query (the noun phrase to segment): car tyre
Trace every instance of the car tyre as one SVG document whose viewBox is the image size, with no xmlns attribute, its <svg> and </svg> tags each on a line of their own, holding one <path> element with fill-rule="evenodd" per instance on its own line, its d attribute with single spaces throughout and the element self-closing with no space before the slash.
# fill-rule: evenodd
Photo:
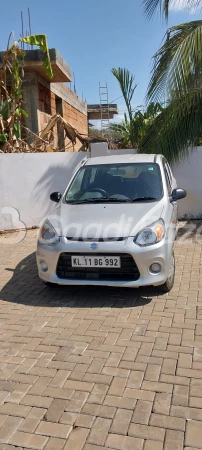
<svg viewBox="0 0 202 450">
<path fill-rule="evenodd" d="M 159 286 L 161 291 L 162 291 L 166 293 L 170 292 L 173 287 L 175 278 L 175 258 L 174 253 L 172 257 L 172 262 L 169 270 L 169 274 L 167 279 L 165 283 L 163 285 Z"/>
<path fill-rule="evenodd" d="M 55 283 L 48 282 L 41 280 L 43 283 L 44 284 L 48 287 L 49 287 L 53 288 L 57 286 L 57 284 Z"/>
</svg>

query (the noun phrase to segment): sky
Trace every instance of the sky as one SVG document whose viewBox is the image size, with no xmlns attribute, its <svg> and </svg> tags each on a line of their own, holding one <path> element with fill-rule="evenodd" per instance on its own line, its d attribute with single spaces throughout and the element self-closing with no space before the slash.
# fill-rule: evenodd
<svg viewBox="0 0 202 450">
<path fill-rule="evenodd" d="M 23 11 L 24 21 L 24 30 L 28 29 L 27 9 L 29 5 L 31 13 L 32 34 L 43 33 L 47 35 L 49 48 L 56 48 L 70 66 L 75 75 L 75 82 L 77 94 L 89 103 L 99 103 L 99 82 L 108 84 L 109 102 L 117 103 L 119 108 L 118 122 L 122 119 L 125 109 L 123 98 L 116 99 L 121 95 L 117 81 L 111 73 L 111 69 L 120 67 L 129 69 L 135 76 L 137 87 L 134 97 L 133 108 L 143 105 L 152 67 L 152 57 L 161 45 L 167 26 L 171 26 L 201 18 L 201 11 L 188 11 L 183 8 L 183 0 L 174 1 L 167 25 L 158 12 L 149 22 L 143 13 L 142 0 L 62 0 L 58 1 L 48 0 L 11 0 L 5 3 L 1 11 L 1 22 L 0 35 L 1 45 L 0 50 L 4 50 L 7 45 L 8 36 L 12 30 L 17 40 L 20 36 L 21 30 L 21 11 Z"/>
</svg>

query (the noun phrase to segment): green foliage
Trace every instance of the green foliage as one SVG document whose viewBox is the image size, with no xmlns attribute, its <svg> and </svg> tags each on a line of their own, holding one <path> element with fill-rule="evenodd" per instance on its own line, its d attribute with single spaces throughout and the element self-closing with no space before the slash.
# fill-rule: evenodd
<svg viewBox="0 0 202 450">
<path fill-rule="evenodd" d="M 20 122 L 14 122 L 13 128 L 14 134 L 18 140 L 21 136 L 21 127 Z"/>
<path fill-rule="evenodd" d="M 125 69 L 123 69 L 119 67 L 118 69 L 114 68 L 111 69 L 113 75 L 114 75 L 118 82 L 125 101 L 128 113 L 129 118 L 131 121 L 133 117 L 132 104 L 131 104 L 135 90 L 138 84 L 134 83 L 135 77 L 134 75 L 130 74 L 129 70 Z"/>
<path fill-rule="evenodd" d="M 162 108 L 160 104 L 151 103 L 148 107 L 146 111 L 136 110 L 133 109 L 132 104 L 133 97 L 137 86 L 135 82 L 134 83 L 135 77 L 126 69 L 117 68 L 119 69 L 112 68 L 112 73 L 116 78 L 119 83 L 120 88 L 125 101 L 128 114 L 124 114 L 124 120 L 119 124 L 112 124 L 111 122 L 109 129 L 114 132 L 118 133 L 119 136 L 122 142 L 122 147 L 128 147 L 139 148 L 141 140 L 150 125 L 155 118 L 162 110 Z"/>
<path fill-rule="evenodd" d="M 169 29 L 169 38 L 166 39 L 164 44 L 154 56 L 153 74 L 148 89 L 148 100 L 153 101 L 159 101 L 172 100 L 173 97 L 184 95 L 192 89 L 197 89 L 201 86 L 202 64 L 202 21 L 195 21 L 173 27 Z"/>
<path fill-rule="evenodd" d="M 1 114 L 3 119 L 7 119 L 8 118 L 9 110 L 9 104 L 11 101 L 11 99 L 8 99 L 4 101 L 0 106 L 0 114 Z"/>
<path fill-rule="evenodd" d="M 0 105 L 0 144 L 1 148 L 4 148 L 4 144 L 8 141 L 11 147 L 15 146 L 16 139 L 21 139 L 21 116 L 29 117 L 27 113 L 22 106 L 23 102 L 22 93 L 22 82 L 24 58 L 26 53 L 18 45 L 19 42 L 24 42 L 33 45 L 37 45 L 45 55 L 44 66 L 47 74 L 50 78 L 53 76 L 52 71 L 49 54 L 46 36 L 44 35 L 33 35 L 18 40 L 6 51 L 3 59 L 2 70 L 0 74 L 0 90 L 3 94 L 3 98 L 5 98 Z M 11 88 L 7 90 L 7 74 L 9 73 L 11 77 Z M 9 37 L 9 42 L 10 40 L 11 34 Z"/>
<path fill-rule="evenodd" d="M 165 17 L 166 21 L 168 19 L 169 9 L 172 2 L 172 6 L 175 2 L 176 6 L 179 4 L 179 0 L 143 0 L 143 2 L 145 13 L 150 19 L 159 8 L 161 14 Z M 201 4 L 201 0 L 184 0 L 184 7 L 190 10 L 193 8 L 197 7 Z"/>
<path fill-rule="evenodd" d="M 155 118 L 163 110 L 159 104 L 150 104 L 145 112 L 140 110 L 136 110 L 131 121 L 128 120 L 125 114 L 124 119 L 120 124 L 110 124 L 110 130 L 118 133 L 120 138 L 122 139 L 122 147 L 128 147 L 139 148 L 142 139 L 151 125 Z"/>
<path fill-rule="evenodd" d="M 7 139 L 8 135 L 6 134 L 0 134 L 0 143 L 5 143 Z"/>
<path fill-rule="evenodd" d="M 18 42 L 23 42 L 31 45 L 38 46 L 40 49 L 44 54 L 45 55 L 44 66 L 47 76 L 51 79 L 53 76 L 53 74 L 50 59 L 48 47 L 47 38 L 45 34 L 41 34 L 37 35 L 33 35 L 22 38 L 19 39 Z"/>
<path fill-rule="evenodd" d="M 199 144 L 202 134 L 202 91 L 194 90 L 184 96 L 173 99 L 163 111 L 154 120 L 143 137 L 139 150 L 142 153 L 155 153 L 162 154 L 167 158 L 170 163 L 176 162 L 184 157 L 189 152 L 189 147 L 193 147 Z"/>
<path fill-rule="evenodd" d="M 193 147 L 201 142 L 202 130 L 202 87 L 201 83 L 202 75 L 202 20 L 182 24 L 169 28 L 164 42 L 161 48 L 154 56 L 154 60 L 153 71 L 147 94 L 147 98 L 148 102 L 163 102 L 166 106 L 164 110 L 154 120 L 141 141 L 140 152 L 149 153 L 163 153 L 170 162 L 176 162 L 185 156 L 189 152 L 189 147 Z M 148 16 L 152 16 L 158 6 L 167 20 L 171 0 L 144 0 L 145 11 Z M 202 0 L 184 0 L 184 6 L 191 8 L 202 4 Z"/>
</svg>

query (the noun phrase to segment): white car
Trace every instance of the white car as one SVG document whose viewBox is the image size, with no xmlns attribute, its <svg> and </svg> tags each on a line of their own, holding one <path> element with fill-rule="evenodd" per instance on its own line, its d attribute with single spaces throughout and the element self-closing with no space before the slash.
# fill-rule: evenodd
<svg viewBox="0 0 202 450">
<path fill-rule="evenodd" d="M 175 268 L 174 245 L 177 229 L 177 200 L 186 196 L 186 192 L 178 188 L 168 163 L 162 155 L 148 155 L 144 154 L 130 155 L 118 155 L 85 159 L 73 176 L 64 193 L 55 192 L 49 197 L 58 204 L 55 210 L 48 216 L 39 232 L 37 248 L 37 261 L 39 276 L 46 284 L 73 285 L 93 285 L 131 287 L 137 287 L 150 285 L 159 286 L 165 291 L 170 291 L 174 282 Z"/>
</svg>

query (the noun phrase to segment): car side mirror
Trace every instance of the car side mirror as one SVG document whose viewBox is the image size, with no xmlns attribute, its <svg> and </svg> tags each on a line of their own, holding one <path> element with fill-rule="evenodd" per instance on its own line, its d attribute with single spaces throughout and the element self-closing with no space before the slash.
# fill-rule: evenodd
<svg viewBox="0 0 202 450">
<path fill-rule="evenodd" d="M 53 192 L 52 194 L 51 192 L 50 199 L 52 201 L 58 203 L 60 200 L 62 196 L 63 195 L 59 192 Z"/>
<path fill-rule="evenodd" d="M 181 189 L 174 189 L 172 192 L 172 194 L 170 198 L 170 201 L 171 203 L 179 200 L 186 197 L 187 194 L 185 190 Z"/>
</svg>

